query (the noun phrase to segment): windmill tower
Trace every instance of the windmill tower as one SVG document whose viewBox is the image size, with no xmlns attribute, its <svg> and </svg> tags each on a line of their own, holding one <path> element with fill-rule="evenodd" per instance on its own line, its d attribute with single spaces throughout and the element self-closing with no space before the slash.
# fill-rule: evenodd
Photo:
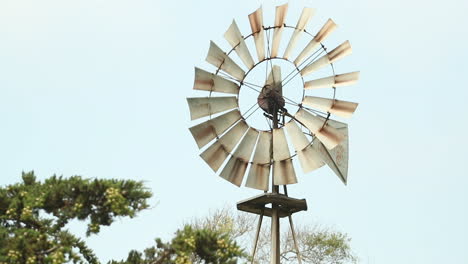
<svg viewBox="0 0 468 264">
<path fill-rule="evenodd" d="M 330 50 L 321 43 L 336 29 L 336 25 L 330 18 L 315 35 L 310 33 L 305 29 L 316 9 L 304 8 L 295 26 L 286 25 L 287 4 L 277 7 L 273 26 L 264 26 L 261 7 L 248 16 L 252 33 L 244 37 L 234 21 L 223 36 L 233 49 L 225 52 L 211 41 L 206 61 L 216 68 L 214 74 L 195 67 L 195 80 L 193 89 L 209 92 L 208 97 L 187 98 L 192 120 L 202 120 L 197 124 L 189 129 L 201 151 L 200 156 L 214 172 L 219 172 L 219 176 L 239 187 L 245 182 L 245 186 L 262 191 L 260 195 L 237 203 L 238 210 L 260 215 L 252 256 L 254 258 L 263 217 L 271 217 L 271 264 L 280 264 L 280 218 L 288 217 L 299 262 L 301 261 L 292 219 L 293 214 L 307 209 L 306 200 L 288 197 L 287 185 L 298 183 L 293 161 L 297 159 L 304 174 L 309 173 L 325 165 L 330 167 L 343 183 L 347 183 L 348 159 L 348 125 L 330 118 L 334 116 L 349 118 L 357 108 L 358 103 L 336 100 L 337 88 L 357 83 L 359 72 L 336 74 L 333 64 L 351 53 L 351 44 L 347 41 Z M 240 108 L 241 92 L 246 89 L 256 93 L 250 96 L 254 103 L 247 111 Z M 259 129 L 254 122 L 247 120 L 256 112 L 267 120 L 268 129 Z M 278 53 L 284 31 L 290 31 L 290 38 L 283 54 Z M 289 89 L 300 89 L 303 95 L 298 101 L 290 98 L 284 94 Z M 302 37 L 308 37 L 307 44 L 292 58 L 295 50 Z M 265 78 L 250 78 L 254 70 L 261 67 L 265 73 Z M 330 98 L 314 96 L 319 90 L 330 90 Z M 330 75 L 318 76 L 326 66 L 331 71 Z M 294 70 L 285 75 L 283 67 L 286 64 Z M 294 78 L 298 78 L 300 85 L 289 85 Z M 249 47 L 255 47 L 256 55 L 255 60 Z M 232 58 L 235 52 L 242 67 Z M 230 96 L 218 96 L 226 93 Z"/>
</svg>

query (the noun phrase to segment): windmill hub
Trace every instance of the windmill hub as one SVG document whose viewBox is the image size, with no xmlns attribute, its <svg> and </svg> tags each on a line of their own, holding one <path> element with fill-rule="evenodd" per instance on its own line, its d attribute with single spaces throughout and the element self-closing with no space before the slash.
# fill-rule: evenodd
<svg viewBox="0 0 468 264">
<path fill-rule="evenodd" d="M 285 100 L 282 95 L 281 90 L 281 84 L 272 85 L 268 84 L 266 84 L 263 88 L 257 100 L 258 104 L 262 110 L 269 114 L 273 114 L 274 112 L 284 108 L 285 104 Z"/>
</svg>

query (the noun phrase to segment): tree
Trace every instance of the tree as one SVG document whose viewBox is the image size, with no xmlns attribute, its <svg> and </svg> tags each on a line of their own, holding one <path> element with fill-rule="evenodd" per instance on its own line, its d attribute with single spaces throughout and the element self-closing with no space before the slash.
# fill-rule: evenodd
<svg viewBox="0 0 468 264">
<path fill-rule="evenodd" d="M 152 194 L 139 182 L 128 180 L 96 180 L 84 179 L 79 176 L 75 176 L 68 178 L 53 176 L 43 182 L 37 181 L 34 172 L 22 173 L 23 182 L 0 188 L 0 264 L 26 264 L 99 263 L 98 259 L 82 240 L 69 232 L 65 227 L 70 220 L 76 219 L 88 222 L 86 236 L 98 233 L 101 226 L 109 226 L 116 217 L 134 217 L 139 211 L 148 208 L 147 200 Z"/>
</svg>

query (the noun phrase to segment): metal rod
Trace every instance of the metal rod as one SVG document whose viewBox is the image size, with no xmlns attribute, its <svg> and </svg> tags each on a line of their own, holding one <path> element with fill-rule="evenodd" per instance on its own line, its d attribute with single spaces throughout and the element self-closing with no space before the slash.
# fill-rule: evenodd
<svg viewBox="0 0 468 264">
<path fill-rule="evenodd" d="M 263 208 L 259 217 L 259 220 L 257 228 L 256 233 L 255 239 L 252 252 L 252 259 L 251 263 L 253 264 L 254 262 L 257 246 L 261 229 L 263 217 L 264 215 L 264 211 Z"/>
<path fill-rule="evenodd" d="M 289 213 L 289 217 L 288 215 L 291 230 L 294 243 L 294 244 L 296 251 L 298 262 L 300 264 L 302 264 L 302 260 L 301 258 L 299 249 L 296 237 L 294 226 L 291 213 L 290 215 Z"/>
<path fill-rule="evenodd" d="M 270 264 L 280 264 L 280 225 L 279 212 L 278 205 L 273 203 L 272 205 L 271 228 L 271 259 Z M 278 129 L 278 109 L 275 108 L 272 114 L 273 114 L 273 129 Z M 279 186 L 274 184 L 274 179 L 272 176 L 272 193 L 279 193 Z M 274 171 L 273 173 L 272 175 L 274 175 Z"/>
</svg>

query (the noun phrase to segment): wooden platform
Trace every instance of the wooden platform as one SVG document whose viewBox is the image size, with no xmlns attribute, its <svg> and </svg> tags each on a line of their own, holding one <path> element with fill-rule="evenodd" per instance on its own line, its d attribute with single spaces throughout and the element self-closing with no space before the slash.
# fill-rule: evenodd
<svg viewBox="0 0 468 264">
<path fill-rule="evenodd" d="M 263 215 L 266 216 L 271 217 L 271 208 L 266 206 L 269 204 L 277 204 L 279 208 L 279 217 L 283 218 L 298 212 L 307 210 L 307 204 L 305 199 L 298 199 L 289 197 L 283 194 L 267 193 L 260 195 L 237 203 L 237 209 L 241 211 L 261 215 L 263 210 Z"/>
</svg>

